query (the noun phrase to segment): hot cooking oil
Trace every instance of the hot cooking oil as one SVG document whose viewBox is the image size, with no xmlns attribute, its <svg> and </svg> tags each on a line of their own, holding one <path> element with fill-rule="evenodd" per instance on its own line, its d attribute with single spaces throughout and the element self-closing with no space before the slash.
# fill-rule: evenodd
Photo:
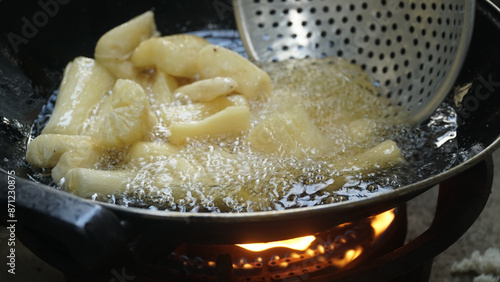
<svg viewBox="0 0 500 282">
<path fill-rule="evenodd" d="M 440 170 L 432 165 L 438 161 L 429 159 L 436 150 L 442 150 L 433 142 L 438 135 L 455 128 L 439 123 L 440 119 L 435 117 L 432 126 L 413 127 L 400 123 L 394 113 L 402 110 L 391 105 L 379 92 L 374 81 L 357 66 L 344 59 L 335 58 L 294 60 L 260 65 L 272 78 L 273 88 L 269 97 L 250 102 L 251 114 L 251 129 L 241 135 L 217 136 L 191 140 L 178 151 L 164 156 L 147 158 L 132 162 L 127 161 L 128 148 L 105 150 L 95 169 L 131 171 L 126 192 L 116 195 L 94 196 L 95 200 L 106 201 L 121 205 L 173 211 L 198 212 L 236 212 L 277 210 L 357 199 L 398 188 Z M 376 163 L 366 168 L 354 161 L 365 152 L 388 140 L 393 140 L 401 152 L 401 159 L 387 167 Z M 169 128 L 160 121 L 149 134 L 146 141 L 157 142 L 168 142 Z M 452 156 L 453 139 L 446 143 L 448 155 Z M 452 109 L 443 108 L 440 115 L 454 115 Z M 47 114 L 42 113 L 39 120 L 47 120 L 43 116 Z"/>
<path fill-rule="evenodd" d="M 274 85 L 270 98 L 251 101 L 251 129 L 242 136 L 221 136 L 192 140 L 176 154 L 145 160 L 140 163 L 125 163 L 116 168 L 133 170 L 128 191 L 121 198 L 115 196 L 114 200 L 131 205 L 148 206 L 161 209 L 188 211 L 236 212 L 280 209 L 303 206 L 310 206 L 326 202 L 338 201 L 349 198 L 337 196 L 336 192 L 346 187 L 360 191 L 378 190 L 375 186 L 385 188 L 395 180 L 372 181 L 382 172 L 375 170 L 361 171 L 349 166 L 349 160 L 382 142 L 389 139 L 402 127 L 393 117 L 393 108 L 388 107 L 384 98 L 378 96 L 372 79 L 357 66 L 344 59 L 330 58 L 296 60 L 260 65 L 270 74 Z M 284 144 L 280 136 L 266 136 L 271 139 L 275 137 L 279 146 L 294 146 L 291 152 L 269 152 L 256 149 L 255 142 L 272 142 L 273 140 L 258 140 L 262 137 L 250 138 L 259 125 L 274 115 L 289 113 L 291 120 L 303 112 L 312 120 L 311 126 L 317 127 L 320 135 L 314 138 L 325 138 L 322 148 L 308 146 L 307 136 L 290 135 L 307 140 L 297 144 Z M 162 132 L 168 131 L 168 127 L 155 127 L 149 141 L 164 142 Z M 281 125 L 270 123 L 267 131 L 279 130 Z M 352 132 L 361 127 L 362 132 Z"/>
</svg>

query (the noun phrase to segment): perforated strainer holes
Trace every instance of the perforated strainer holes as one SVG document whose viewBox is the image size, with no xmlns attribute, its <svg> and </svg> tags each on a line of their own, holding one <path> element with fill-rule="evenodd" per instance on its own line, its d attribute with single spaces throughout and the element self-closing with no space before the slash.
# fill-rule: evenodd
<svg viewBox="0 0 500 282">
<path fill-rule="evenodd" d="M 263 0 L 255 1 L 249 3 L 252 28 L 251 36 L 258 38 L 253 40 L 255 53 L 259 54 L 259 59 L 266 61 L 293 58 L 339 56 L 347 58 L 352 62 L 358 64 L 380 82 L 380 92 L 389 99 L 392 104 L 407 107 L 413 112 L 419 112 L 418 100 L 422 97 L 422 104 L 438 89 L 454 61 L 459 46 L 464 18 L 464 2 L 451 0 L 435 1 L 387 1 L 383 0 L 363 1 L 353 1 L 333 0 L 327 1 L 313 0 L 273 1 Z"/>
<path fill-rule="evenodd" d="M 440 5 L 434 3 L 417 5 L 416 3 L 410 3 L 409 8 L 419 13 L 414 13 L 408 12 L 404 14 L 403 18 L 407 23 L 410 36 L 406 34 L 396 36 L 396 42 L 406 42 L 410 41 L 413 46 L 412 48 L 404 48 L 400 50 L 400 56 L 405 57 L 410 56 L 410 59 L 403 59 L 403 64 L 406 69 L 414 69 L 402 79 L 401 76 L 395 76 L 394 86 L 399 100 L 397 104 L 406 105 L 411 105 L 412 95 L 431 95 L 436 89 L 438 85 L 437 80 L 426 79 L 427 74 L 432 77 L 436 67 L 440 69 L 439 75 L 442 79 L 448 74 L 446 70 L 451 63 L 456 51 L 456 47 L 443 49 L 438 42 L 450 42 L 454 45 L 453 41 L 459 39 L 461 26 L 459 24 L 461 20 L 455 18 L 457 13 L 447 14 L 441 14 L 443 11 L 436 11 Z M 396 62 L 392 68 L 396 73 L 399 69 L 399 66 Z M 412 86 L 419 82 L 423 86 L 418 89 Z M 445 59 L 435 59 L 439 56 L 435 53 L 440 53 Z M 395 59 L 397 53 L 393 53 L 390 59 Z M 413 93 L 403 95 L 405 91 Z M 400 7 L 404 7 L 404 3 L 400 3 Z M 440 33 L 442 38 L 437 38 Z M 412 54 L 416 59 L 411 59 Z M 413 65 L 419 65 L 418 69 Z M 434 44 L 435 50 L 431 49 Z M 442 6 L 445 10 L 446 10 L 446 6 Z M 452 8 L 447 8 L 452 12 Z M 451 25 L 453 29 L 448 29 Z"/>
<path fill-rule="evenodd" d="M 313 7 L 304 8 L 307 5 L 290 5 L 285 8 L 278 5 L 273 5 L 273 9 L 267 10 L 264 4 L 256 7 L 257 25 L 259 29 L 268 30 L 265 38 L 270 38 L 273 43 L 271 48 L 266 48 L 267 51 L 275 53 L 279 50 L 287 52 L 282 52 L 278 55 L 274 54 L 271 58 L 280 60 L 292 57 L 300 58 L 304 58 L 318 53 L 322 56 L 332 55 L 341 56 L 350 56 L 352 52 L 346 52 L 353 47 L 344 47 L 353 44 L 360 40 L 368 41 L 369 37 L 365 31 L 361 30 L 362 34 L 364 35 L 363 39 L 357 40 L 351 35 L 358 33 L 359 22 L 363 21 L 363 14 L 358 12 L 369 8 L 367 3 L 356 4 L 352 3 L 347 4 L 341 3 L 333 5 L 325 5 L 324 2 L 307 1 L 308 7 L 311 3 Z M 284 33 L 291 33 L 294 41 L 284 39 L 282 40 L 273 41 L 273 29 L 277 29 Z M 297 48 L 298 46 L 302 46 L 299 53 L 294 55 L 288 54 Z M 375 39 L 375 44 L 381 45 L 383 41 Z M 389 40 L 383 43 L 390 45 L 393 43 Z M 307 44 L 298 44 L 294 42 L 307 42 Z M 289 31 L 283 31 L 284 26 Z M 390 12 L 385 15 L 393 16 Z M 316 32 L 315 27 L 321 29 Z M 385 26 L 380 29 L 387 30 Z M 374 24 L 371 29 L 376 29 Z M 285 20 L 281 19 L 286 16 Z M 382 13 L 379 17 L 383 17 Z"/>
</svg>

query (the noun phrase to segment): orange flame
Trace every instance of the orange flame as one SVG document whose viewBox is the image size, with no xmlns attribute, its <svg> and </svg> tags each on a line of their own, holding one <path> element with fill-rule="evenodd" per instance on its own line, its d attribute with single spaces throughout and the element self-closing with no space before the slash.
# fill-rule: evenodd
<svg viewBox="0 0 500 282">
<path fill-rule="evenodd" d="M 277 247 L 283 247 L 296 250 L 303 251 L 307 249 L 310 245 L 317 237 L 311 235 L 309 236 L 305 236 L 286 240 L 263 243 L 243 244 L 235 244 L 240 247 L 251 251 L 258 252 Z"/>
<path fill-rule="evenodd" d="M 263 243 L 241 244 L 236 244 L 237 246 L 255 252 L 260 252 L 271 248 L 282 247 L 305 252 L 316 238 L 315 236 L 310 235 L 286 240 Z M 392 209 L 372 217 L 371 220 L 371 225 L 374 230 L 375 236 L 375 240 L 387 229 L 395 218 L 394 209 Z M 343 258 L 335 261 L 334 264 L 340 267 L 343 267 L 361 255 L 363 248 L 359 246 L 353 249 L 348 250 Z M 322 253 L 324 253 L 324 247 L 320 245 L 318 250 Z M 322 247 L 323 251 L 320 251 Z"/>
<path fill-rule="evenodd" d="M 378 215 L 374 216 L 372 220 L 371 225 L 374 230 L 375 234 L 375 239 L 379 237 L 390 225 L 394 219 L 395 218 L 394 209 L 392 209 Z"/>
<path fill-rule="evenodd" d="M 363 247 L 359 246 L 354 249 L 351 249 L 347 251 L 346 252 L 342 259 L 336 259 L 332 260 L 332 264 L 340 268 L 344 267 L 361 255 L 363 251 Z"/>
</svg>

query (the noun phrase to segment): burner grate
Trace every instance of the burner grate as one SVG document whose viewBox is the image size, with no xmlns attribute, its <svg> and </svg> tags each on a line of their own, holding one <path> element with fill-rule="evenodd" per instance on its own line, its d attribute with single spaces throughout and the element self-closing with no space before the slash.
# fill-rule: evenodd
<svg viewBox="0 0 500 282">
<path fill-rule="evenodd" d="M 389 249 L 382 251 L 388 244 L 382 241 L 399 242 L 398 246 L 402 244 L 406 233 L 406 213 L 397 209 L 388 212 L 395 215 L 395 219 L 389 223 L 384 233 L 379 237 L 373 227 L 374 217 L 369 218 L 335 227 L 317 235 L 307 248 L 300 250 L 295 250 L 285 247 L 276 247 L 261 251 L 252 251 L 245 249 L 239 245 L 223 245 L 183 244 L 178 247 L 168 256 L 166 260 L 156 265 L 179 279 L 206 281 L 214 281 L 218 279 L 219 273 L 231 273 L 232 281 L 268 281 L 288 279 L 294 277 L 302 279 L 319 275 L 324 272 L 334 273 L 353 266 L 372 257 L 374 253 L 385 253 L 397 247 L 390 244 Z"/>
</svg>

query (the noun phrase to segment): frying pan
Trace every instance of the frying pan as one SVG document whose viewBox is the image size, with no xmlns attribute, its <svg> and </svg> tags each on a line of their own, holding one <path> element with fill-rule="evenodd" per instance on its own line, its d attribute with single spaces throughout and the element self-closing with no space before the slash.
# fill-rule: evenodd
<svg viewBox="0 0 500 282">
<path fill-rule="evenodd" d="M 457 92 L 470 98 L 460 106 L 453 104 L 458 114 L 457 147 L 456 164 L 445 171 L 389 192 L 358 200 L 281 211 L 215 214 L 168 212 L 124 207 L 83 199 L 34 181 L 23 167 L 24 157 L 32 126 L 42 107 L 59 84 L 64 66 L 75 57 L 80 55 L 92 57 L 96 41 L 104 32 L 147 10 L 155 11 L 157 27 L 163 35 L 200 30 L 236 30 L 230 1 L 222 0 L 200 1 L 130 1 L 98 0 L 83 1 L 71 0 L 27 1 L 21 0 L 11 1 L 0 1 L 0 116 L 0 141 L 1 192 L 2 205 L 8 203 L 7 191 L 15 190 L 15 218 L 20 229 L 38 233 L 39 240 L 56 240 L 73 252 L 72 257 L 80 257 L 80 263 L 94 268 L 127 249 L 132 251 L 137 259 L 151 259 L 151 247 L 163 252 L 179 242 L 220 243 L 240 243 L 275 240 L 316 233 L 330 226 L 366 217 L 400 205 L 437 184 L 466 172 L 485 159 L 500 145 L 500 57 L 496 54 L 500 41 L 500 36 L 491 36 L 500 32 L 500 26 L 496 7 L 489 1 L 478 1 L 475 29 L 468 55 L 453 90 L 449 94 L 448 101 L 453 101 Z M 9 187 L 9 175 L 16 177 Z M 7 207 L 0 212 L 5 216 Z"/>
</svg>

